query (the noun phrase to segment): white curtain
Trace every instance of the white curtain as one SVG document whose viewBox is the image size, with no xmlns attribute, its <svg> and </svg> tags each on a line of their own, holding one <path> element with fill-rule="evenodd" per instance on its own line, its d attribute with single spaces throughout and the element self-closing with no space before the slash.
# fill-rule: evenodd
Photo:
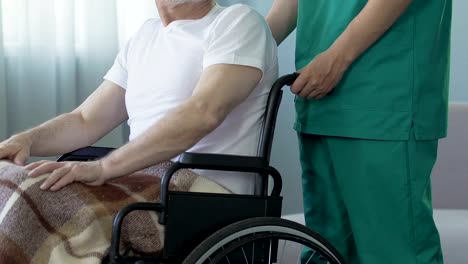
<svg viewBox="0 0 468 264">
<path fill-rule="evenodd" d="M 88 96 L 102 81 L 102 77 L 112 64 L 119 48 L 147 18 L 157 14 L 152 0 L 41 0 L 0 0 L 0 141 L 12 134 L 31 127 L 60 114 L 72 110 Z M 98 144 L 117 147 L 126 140 L 127 133 L 125 127 L 119 127 Z"/>
<path fill-rule="evenodd" d="M 2 20 L 3 22 L 2 15 L 2 8 L 0 8 L 0 140 L 6 137 L 8 131 L 7 126 L 7 103 L 6 105 L 7 100 L 6 95 L 7 97 L 6 88 L 5 75 L 4 54 L 3 41 Z"/>
</svg>

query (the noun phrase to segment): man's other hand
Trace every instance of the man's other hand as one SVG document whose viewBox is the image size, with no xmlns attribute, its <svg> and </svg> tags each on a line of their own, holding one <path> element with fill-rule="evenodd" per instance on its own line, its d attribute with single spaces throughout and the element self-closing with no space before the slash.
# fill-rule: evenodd
<svg viewBox="0 0 468 264">
<path fill-rule="evenodd" d="M 24 168 L 31 171 L 27 175 L 31 177 L 36 177 L 47 173 L 51 173 L 49 177 L 41 184 L 40 188 L 43 190 L 57 191 L 66 186 L 74 182 L 80 182 L 92 186 L 98 186 L 104 184 L 105 181 L 102 167 L 100 161 L 84 162 L 64 162 L 42 161 L 32 163 Z"/>
<path fill-rule="evenodd" d="M 30 152 L 32 143 L 26 136 L 17 135 L 10 138 L 0 143 L 0 159 L 7 159 L 15 163 L 16 165 L 23 166 L 30 156 Z"/>
</svg>

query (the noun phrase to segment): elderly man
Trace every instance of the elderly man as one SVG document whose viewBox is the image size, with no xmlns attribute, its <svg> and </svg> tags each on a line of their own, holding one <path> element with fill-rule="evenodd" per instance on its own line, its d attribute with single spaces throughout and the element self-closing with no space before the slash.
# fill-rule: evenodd
<svg viewBox="0 0 468 264">
<path fill-rule="evenodd" d="M 58 163 L 44 161 L 28 165 L 32 176 L 53 172 L 41 187 L 45 190 L 56 191 L 68 184 L 77 181 L 92 185 L 100 185 L 107 181 L 174 158 L 185 151 L 249 155 L 255 155 L 263 113 L 270 86 L 277 76 L 276 46 L 267 25 L 259 15 L 246 6 L 238 5 L 227 8 L 220 7 L 212 0 L 173 1 L 167 0 L 157 0 L 160 19 L 148 20 L 119 54 L 114 65 L 107 74 L 103 83 L 84 103 L 71 113 L 67 113 L 28 131 L 15 135 L 0 145 L 0 158 L 8 158 L 22 166 L 29 156 L 53 156 L 93 144 L 127 118 L 131 130 L 130 142 L 103 159 L 94 162 L 78 163 Z M 234 192 L 249 192 L 252 187 L 249 183 L 238 179 L 218 177 L 217 181 Z"/>
<path fill-rule="evenodd" d="M 79 182 L 93 186 L 100 186 L 105 183 L 175 158 L 186 151 L 254 156 L 259 138 L 262 120 L 270 87 L 277 77 L 276 45 L 267 24 L 260 15 L 245 5 L 236 5 L 226 8 L 218 6 L 214 0 L 189 0 L 183 1 L 155 0 L 161 18 L 147 21 L 120 52 L 113 66 L 105 76 L 105 80 L 85 102 L 72 112 L 64 114 L 30 130 L 15 135 L 0 144 L 0 159 L 8 159 L 19 165 L 24 165 L 29 156 L 53 156 L 93 144 L 122 122 L 128 119 L 131 133 L 129 142 L 102 159 L 90 162 L 59 162 L 42 161 L 25 166 L 31 178 L 51 173 L 40 185 L 41 190 L 57 191 L 74 182 Z M 204 176 L 212 180 L 229 191 L 236 193 L 251 193 L 254 187 L 250 176 L 243 174 L 199 172 Z M 43 192 L 40 197 L 45 199 L 50 192 Z M 68 202 L 74 196 L 60 201 Z"/>
</svg>

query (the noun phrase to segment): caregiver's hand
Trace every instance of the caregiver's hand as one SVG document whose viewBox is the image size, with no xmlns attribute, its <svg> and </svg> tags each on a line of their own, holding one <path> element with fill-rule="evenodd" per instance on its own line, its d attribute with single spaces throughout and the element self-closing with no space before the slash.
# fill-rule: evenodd
<svg viewBox="0 0 468 264">
<path fill-rule="evenodd" d="M 32 143 L 27 136 L 17 135 L 12 137 L 0 143 L 0 159 L 7 159 L 11 161 L 20 166 L 24 166 L 29 157 Z"/>
<path fill-rule="evenodd" d="M 40 187 L 43 190 L 57 191 L 65 186 L 75 182 L 79 182 L 93 186 L 98 186 L 104 184 L 105 181 L 102 167 L 100 161 L 82 162 L 64 162 L 42 161 L 32 163 L 25 167 L 26 170 L 31 170 L 27 176 L 36 177 L 47 173 L 51 173 L 49 177 L 44 181 Z"/>
<path fill-rule="evenodd" d="M 320 99 L 330 93 L 341 80 L 350 63 L 346 61 L 344 57 L 337 52 L 331 49 L 330 49 L 318 55 L 305 67 L 299 71 L 300 75 L 291 87 L 291 91 L 301 97 L 309 99 Z"/>
</svg>

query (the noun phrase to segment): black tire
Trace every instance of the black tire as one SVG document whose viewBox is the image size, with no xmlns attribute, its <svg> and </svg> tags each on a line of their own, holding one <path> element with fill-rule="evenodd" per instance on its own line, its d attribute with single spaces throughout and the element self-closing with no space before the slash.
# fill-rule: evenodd
<svg viewBox="0 0 468 264">
<path fill-rule="evenodd" d="M 267 240 L 269 241 L 277 239 L 295 242 L 299 244 L 310 248 L 320 254 L 321 258 L 327 261 L 331 264 L 345 264 L 343 259 L 334 247 L 319 235 L 302 225 L 286 219 L 267 217 L 249 219 L 232 224 L 218 231 L 209 237 L 196 247 L 186 258 L 182 264 L 203 264 L 210 263 L 214 264 L 219 263 L 218 261 L 237 249 L 238 250 L 245 245 L 259 241 L 263 243 Z M 270 261 L 265 263 L 271 263 Z"/>
</svg>

